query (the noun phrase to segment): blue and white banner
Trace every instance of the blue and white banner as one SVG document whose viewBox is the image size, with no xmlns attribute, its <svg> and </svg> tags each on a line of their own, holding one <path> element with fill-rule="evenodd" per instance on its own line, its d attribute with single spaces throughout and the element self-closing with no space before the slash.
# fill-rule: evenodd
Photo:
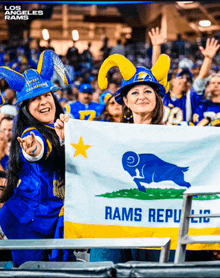
<svg viewBox="0 0 220 278">
<path fill-rule="evenodd" d="M 123 237 L 172 237 L 171 249 L 175 249 L 178 237 L 183 196 L 183 192 L 188 188 L 199 186 L 220 186 L 220 129 L 212 127 L 175 126 L 146 125 L 83 121 L 70 119 L 65 127 L 66 167 L 65 227 L 65 238 Z M 220 197 L 216 195 L 194 196 L 192 214 L 208 214 L 206 218 L 192 218 L 190 224 L 190 234 L 201 235 L 220 234 L 220 218 L 207 218 L 212 213 L 219 213 L 220 207 Z M 207 245 L 199 248 L 210 249 L 217 249 L 216 245 L 209 246 Z M 191 249 L 195 249 L 195 245 L 190 245 Z"/>
</svg>

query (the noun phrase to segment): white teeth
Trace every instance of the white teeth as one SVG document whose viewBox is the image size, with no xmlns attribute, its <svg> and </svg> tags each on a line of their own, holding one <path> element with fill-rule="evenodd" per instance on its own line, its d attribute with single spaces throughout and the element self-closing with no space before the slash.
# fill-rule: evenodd
<svg viewBox="0 0 220 278">
<path fill-rule="evenodd" d="M 42 113 L 49 112 L 51 110 L 49 108 L 46 108 L 39 111 Z"/>
</svg>

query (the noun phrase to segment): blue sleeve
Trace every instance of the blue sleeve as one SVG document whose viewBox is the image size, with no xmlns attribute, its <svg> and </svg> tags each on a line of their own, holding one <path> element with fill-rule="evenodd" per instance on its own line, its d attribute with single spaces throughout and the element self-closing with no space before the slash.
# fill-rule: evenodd
<svg viewBox="0 0 220 278">
<path fill-rule="evenodd" d="M 192 89 L 191 92 L 191 96 L 192 114 L 194 114 L 196 110 L 199 106 L 201 103 L 203 99 L 203 95 L 199 94 L 198 95 L 196 91 Z"/>
<path fill-rule="evenodd" d="M 52 143 L 41 134 L 41 132 L 34 128 L 30 128 L 32 127 L 25 129 L 21 136 L 21 138 L 24 138 L 32 134 L 31 133 L 32 131 L 35 135 L 36 136 L 40 137 L 42 139 L 44 146 L 44 153 L 42 158 L 40 159 L 47 159 L 51 153 L 52 151 Z M 26 160 L 23 155 L 22 155 L 24 160 Z"/>
</svg>

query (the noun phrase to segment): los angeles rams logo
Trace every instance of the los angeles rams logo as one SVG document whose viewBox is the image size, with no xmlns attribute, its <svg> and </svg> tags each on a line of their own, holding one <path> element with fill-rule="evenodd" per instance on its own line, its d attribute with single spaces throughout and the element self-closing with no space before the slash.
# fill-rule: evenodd
<svg viewBox="0 0 220 278">
<path fill-rule="evenodd" d="M 135 78 L 135 81 L 141 82 L 142 81 L 149 81 L 147 80 L 151 81 L 152 79 L 150 75 L 148 73 L 144 72 L 141 72 L 137 74 Z"/>
</svg>

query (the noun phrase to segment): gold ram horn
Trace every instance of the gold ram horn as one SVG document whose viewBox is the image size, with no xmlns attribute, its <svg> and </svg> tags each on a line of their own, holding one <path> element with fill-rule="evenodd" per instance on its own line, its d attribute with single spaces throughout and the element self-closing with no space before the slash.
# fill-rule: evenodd
<svg viewBox="0 0 220 278">
<path fill-rule="evenodd" d="M 110 55 L 103 63 L 100 68 L 98 78 L 98 84 L 101 90 L 107 89 L 108 85 L 107 74 L 108 72 L 111 68 L 116 66 L 119 67 L 121 73 L 123 77 L 126 81 L 132 78 L 135 74 L 137 70 L 136 69 L 132 62 L 122 55 L 120 54 L 112 54 L 114 55 Z"/>
<path fill-rule="evenodd" d="M 166 89 L 166 91 L 168 91 L 170 86 L 169 82 L 167 80 L 168 73 L 170 68 L 170 58 L 169 56 L 165 54 L 161 54 L 158 59 L 156 63 L 151 69 L 152 72 L 155 77 L 159 83 L 163 85 Z"/>
</svg>

